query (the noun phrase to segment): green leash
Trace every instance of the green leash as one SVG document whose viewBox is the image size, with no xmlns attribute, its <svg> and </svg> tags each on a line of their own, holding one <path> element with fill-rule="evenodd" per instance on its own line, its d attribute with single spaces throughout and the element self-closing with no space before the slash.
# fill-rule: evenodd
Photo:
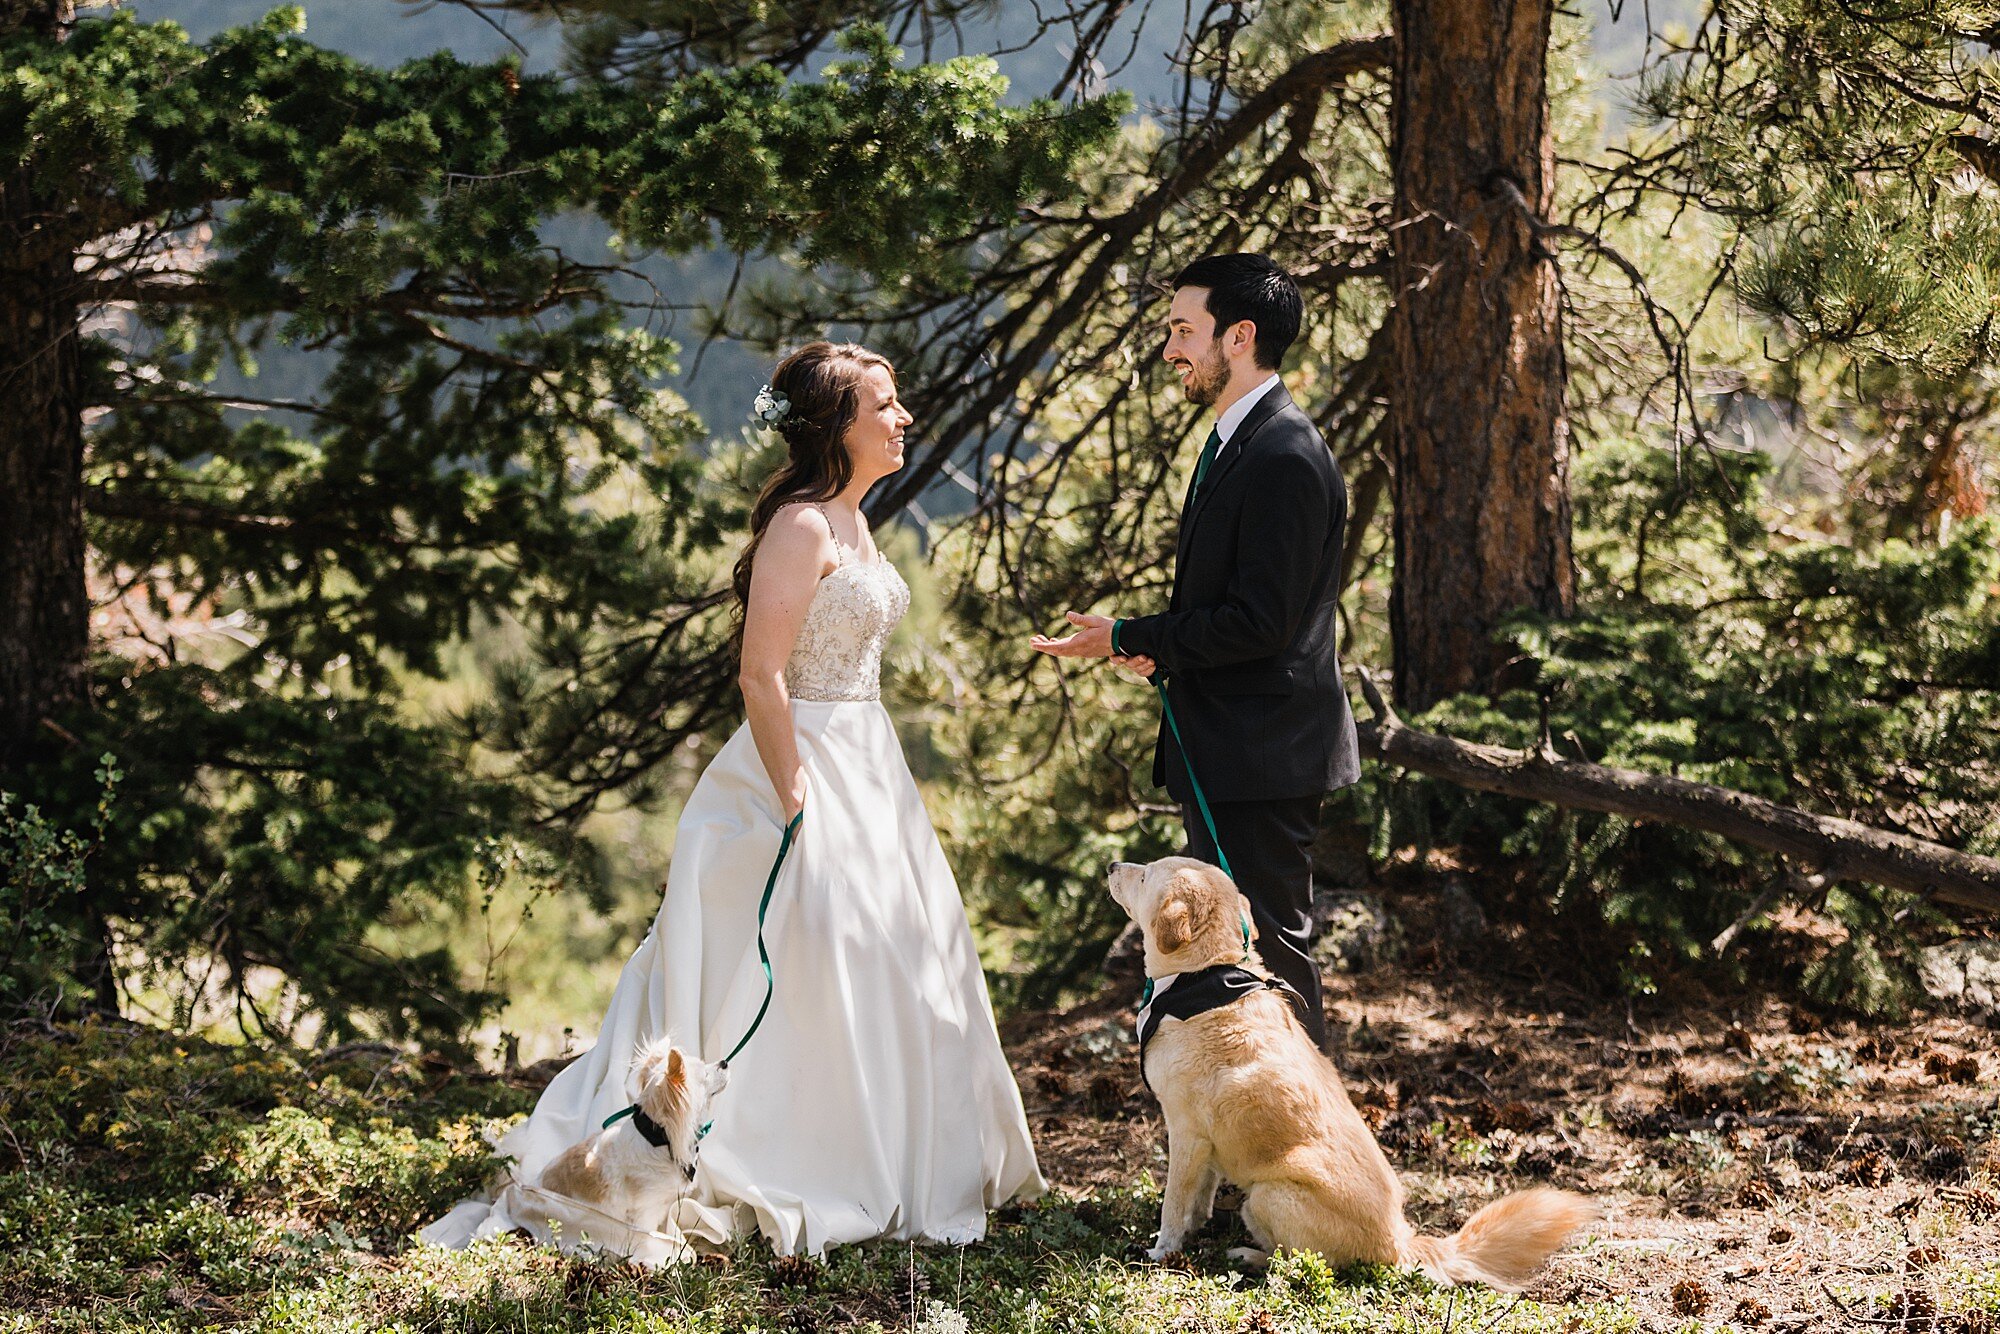
<svg viewBox="0 0 2000 1334">
<path fill-rule="evenodd" d="M 1154 684 L 1162 706 L 1163 714 L 1174 740 L 1182 755 L 1184 769 L 1195 795 L 1197 807 L 1214 846 L 1218 865 L 1233 882 L 1235 877 L 1220 842 L 1219 835 L 1203 790 L 1195 774 L 1191 757 L 1181 735 L 1164 681 L 1155 679 Z M 1145 982 L 1140 1003 L 1141 1009 L 1150 1002 L 1154 991 L 1154 980 L 1149 977 Z M 1246 961 L 1249 956 L 1251 944 L 1248 918 L 1243 918 L 1241 924 Z"/>
<path fill-rule="evenodd" d="M 764 934 L 766 917 L 782 867 L 795 841 L 803 820 L 803 809 L 790 819 L 785 828 L 779 849 L 768 877 L 758 908 L 757 945 L 761 965 L 766 981 L 766 992 L 754 1019 L 740 1039 L 719 1064 L 725 1070 L 749 1042 L 764 1021 L 774 995 L 773 969 Z M 602 1128 L 608 1128 L 617 1121 L 638 1111 L 635 1104 L 613 1114 L 602 1122 Z M 713 1124 L 710 1120 L 704 1123 L 697 1132 L 696 1143 L 706 1136 Z"/>
<path fill-rule="evenodd" d="M 1235 877 L 1220 843 L 1219 836 L 1203 790 L 1195 774 L 1191 757 L 1181 735 L 1164 681 L 1154 681 L 1161 702 L 1164 716 L 1173 737 L 1182 755 L 1184 768 L 1195 795 L 1197 806 L 1215 848 L 1218 865 L 1233 881 Z"/>
</svg>

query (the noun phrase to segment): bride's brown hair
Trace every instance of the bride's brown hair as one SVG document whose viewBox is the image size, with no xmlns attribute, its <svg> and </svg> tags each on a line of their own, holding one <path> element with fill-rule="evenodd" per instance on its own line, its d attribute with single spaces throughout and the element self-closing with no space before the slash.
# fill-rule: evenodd
<svg viewBox="0 0 2000 1334">
<path fill-rule="evenodd" d="M 748 607 L 752 567 L 763 534 L 779 507 L 797 501 L 822 502 L 838 494 L 852 479 L 854 469 L 843 439 L 858 415 L 860 390 L 865 372 L 875 366 L 887 371 L 894 384 L 895 368 L 885 357 L 858 344 L 815 341 L 797 349 L 780 362 L 769 381 L 773 392 L 789 400 L 790 407 L 784 419 L 774 427 L 787 442 L 788 456 L 763 486 L 752 509 L 750 541 L 733 569 L 733 589 L 738 607 L 733 636 L 740 653 L 743 619 Z"/>
</svg>

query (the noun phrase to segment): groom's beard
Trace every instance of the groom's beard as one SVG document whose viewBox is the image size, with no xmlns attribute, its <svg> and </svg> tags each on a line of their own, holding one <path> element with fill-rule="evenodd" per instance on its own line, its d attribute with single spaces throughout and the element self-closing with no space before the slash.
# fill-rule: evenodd
<svg viewBox="0 0 2000 1334">
<path fill-rule="evenodd" d="M 1199 406 L 1211 406 L 1219 400 L 1228 383 L 1230 369 L 1221 353 L 1218 340 L 1217 344 L 1212 344 L 1208 356 L 1204 359 L 1190 362 L 1191 373 L 1185 390 L 1189 400 Z"/>
</svg>

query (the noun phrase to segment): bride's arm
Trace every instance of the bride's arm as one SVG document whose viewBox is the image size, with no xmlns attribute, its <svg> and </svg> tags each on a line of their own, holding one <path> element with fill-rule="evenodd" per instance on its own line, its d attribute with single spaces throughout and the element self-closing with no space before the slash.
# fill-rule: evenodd
<svg viewBox="0 0 2000 1334">
<path fill-rule="evenodd" d="M 787 821 L 802 809 L 806 795 L 806 777 L 799 756 L 783 671 L 802 627 L 819 579 L 838 562 L 826 522 L 806 505 L 782 508 L 767 526 L 754 559 L 743 636 L 739 679 L 752 736 Z"/>
</svg>

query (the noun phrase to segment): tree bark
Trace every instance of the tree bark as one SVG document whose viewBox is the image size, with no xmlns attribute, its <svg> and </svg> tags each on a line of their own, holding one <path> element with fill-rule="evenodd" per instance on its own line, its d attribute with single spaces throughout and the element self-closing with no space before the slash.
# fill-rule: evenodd
<svg viewBox="0 0 2000 1334">
<path fill-rule="evenodd" d="M 1391 603 L 1395 695 L 1407 707 L 1421 710 L 1454 693 L 1504 688 L 1513 650 L 1495 637 L 1502 618 L 1522 608 L 1566 615 L 1573 605 L 1566 375 L 1556 268 L 1505 187 L 1513 184 L 1536 216 L 1545 216 L 1555 175 L 1545 79 L 1553 0 L 1395 0 L 1393 358 L 1390 416 L 1395 477 L 1395 567 Z"/>
<path fill-rule="evenodd" d="M 2000 914 L 2000 859 L 1973 854 L 1842 818 L 1818 815 L 1716 785 L 1560 758 L 1548 750 L 1522 751 L 1470 742 L 1407 727 L 1364 674 L 1360 686 L 1377 717 L 1358 727 L 1363 755 L 1479 791 L 1699 829 L 1781 855 L 1798 865 L 1815 867 L 1826 880 L 1856 880 L 1932 897 L 1938 901 Z"/>
<path fill-rule="evenodd" d="M 0 175 L 0 623 L 0 786 L 15 786 L 20 769 L 60 741 L 48 722 L 85 704 L 88 625 L 83 522 L 81 364 L 73 253 L 48 239 L 62 222 L 59 204 L 39 189 L 26 171 Z M 0 39 L 26 32 L 61 40 L 74 20 L 72 0 L 0 0 Z"/>
<path fill-rule="evenodd" d="M 86 707 L 89 622 L 83 513 L 82 363 L 74 251 L 50 239 L 67 223 L 62 205 L 23 170 L 0 175 L 0 788 L 24 790 L 26 769 L 72 740 L 58 720 Z M 84 912 L 82 955 L 73 964 L 77 975 L 94 988 L 97 1007 L 116 1013 L 118 1000 L 108 924 L 93 906 Z M 55 41 L 65 39 L 74 19 L 72 0 L 0 0 L 0 38 L 28 31 Z"/>
<path fill-rule="evenodd" d="M 22 173 L 0 177 L 0 617 L 0 782 L 62 741 L 47 724 L 85 704 L 88 626 L 83 519 L 83 455 L 81 362 L 72 254 L 28 256 L 46 249 L 34 233 L 50 224 L 53 209 Z"/>
</svg>

